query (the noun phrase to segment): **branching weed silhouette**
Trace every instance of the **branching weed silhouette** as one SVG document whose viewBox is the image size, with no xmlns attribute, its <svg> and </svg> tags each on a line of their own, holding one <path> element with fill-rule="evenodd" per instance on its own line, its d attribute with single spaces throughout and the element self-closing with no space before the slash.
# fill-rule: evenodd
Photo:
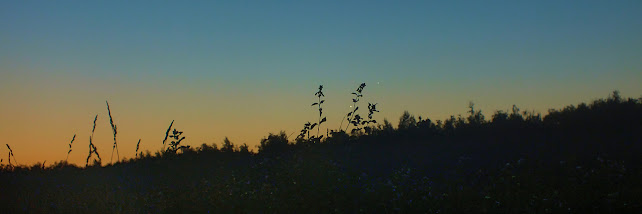
<svg viewBox="0 0 642 214">
<path fill-rule="evenodd" d="M 117 158 L 118 161 L 120 159 L 119 156 L 117 144 L 116 138 L 117 132 L 117 126 L 114 124 L 112 116 L 110 111 L 110 107 L 107 101 L 106 102 L 108 110 L 108 114 L 110 119 L 110 124 L 112 128 L 114 138 L 114 142 L 112 150 L 112 153 L 110 158 L 110 162 L 113 163 L 113 156 L 114 150 L 116 150 Z"/>
<path fill-rule="evenodd" d="M 312 125 L 310 122 L 306 122 L 308 123 L 304 124 L 304 128 L 302 129 L 300 135 L 296 138 L 299 139 L 306 139 L 306 133 L 307 135 L 307 139 L 309 139 L 309 133 L 313 126 Z"/>
<path fill-rule="evenodd" d="M 183 151 L 184 149 L 188 149 L 190 148 L 189 144 L 188 146 L 181 146 L 180 144 L 185 138 L 184 136 L 180 136 L 184 133 L 181 131 L 177 131 L 175 128 L 172 132 L 172 135 L 168 137 L 175 139 L 170 142 L 169 146 L 165 152 L 167 153 L 176 154 L 178 151 L 179 150 Z"/>
<path fill-rule="evenodd" d="M 326 122 L 326 117 L 322 117 L 323 115 L 323 111 L 322 104 L 326 101 L 320 97 L 324 97 L 324 95 L 322 91 L 323 89 L 323 85 L 319 85 L 319 91 L 316 92 L 315 95 L 318 99 L 318 102 L 313 103 L 311 106 L 316 106 L 318 107 L 319 115 L 318 122 L 314 123 L 308 122 L 304 124 L 304 128 L 302 129 L 300 135 L 296 138 L 299 139 L 305 139 L 307 133 L 307 140 L 312 140 L 316 142 L 320 141 L 323 136 L 324 135 L 320 135 L 320 127 L 322 123 Z M 315 128 L 313 127 L 317 127 L 317 135 L 310 138 L 310 132 Z"/>
<path fill-rule="evenodd" d="M 68 160 L 69 155 L 72 150 L 72 145 L 75 139 L 76 135 L 75 133 L 70 143 L 69 144 L 69 148 L 66 160 L 64 161 L 67 162 Z"/>
<path fill-rule="evenodd" d="M 361 122 L 361 125 L 363 125 L 366 132 L 370 132 L 371 129 L 370 126 L 367 126 L 371 123 L 375 124 L 378 122 L 372 118 L 375 112 L 379 112 L 376 108 L 377 103 L 373 104 L 372 103 L 368 103 L 368 109 L 369 111 L 368 116 L 368 120 L 365 120 Z"/>
<path fill-rule="evenodd" d="M 322 100 L 321 97 L 325 97 L 322 91 L 323 89 L 323 85 L 320 85 L 319 87 L 319 91 L 314 94 L 318 97 L 318 101 L 317 103 L 313 103 L 312 106 L 318 105 L 319 117 L 318 123 L 317 130 L 317 137 L 315 137 L 319 140 L 324 136 L 320 135 L 319 135 L 321 123 L 326 122 L 326 117 L 323 117 L 322 119 L 323 111 L 322 105 L 325 101 L 326 100 Z M 311 126 L 314 127 L 314 124 Z"/>
<path fill-rule="evenodd" d="M 351 124 L 355 126 L 355 127 L 359 125 L 362 121 L 363 118 L 359 115 L 358 116 L 357 111 L 359 108 L 357 105 L 360 99 L 363 95 L 362 94 L 363 90 L 366 85 L 367 84 L 363 83 L 352 93 L 356 97 L 352 99 L 354 109 L 346 115 L 348 123 L 345 129 L 347 131 L 350 125 Z M 352 132 L 360 130 L 360 128 L 356 128 L 352 130 L 354 131 Z"/>
<path fill-rule="evenodd" d="M 163 149 L 165 153 L 176 154 L 177 150 L 187 149 L 191 147 L 189 146 L 182 146 L 181 147 L 180 142 L 185 139 L 185 137 L 180 135 L 184 132 L 180 131 L 177 131 L 175 128 L 172 132 L 172 135 L 170 135 L 170 131 L 173 125 L 174 121 L 173 119 L 172 121 L 166 132 L 165 137 L 163 141 Z M 172 138 L 175 140 L 173 140 L 169 143 L 169 147 L 165 150 L 165 144 L 168 138 Z"/>
</svg>

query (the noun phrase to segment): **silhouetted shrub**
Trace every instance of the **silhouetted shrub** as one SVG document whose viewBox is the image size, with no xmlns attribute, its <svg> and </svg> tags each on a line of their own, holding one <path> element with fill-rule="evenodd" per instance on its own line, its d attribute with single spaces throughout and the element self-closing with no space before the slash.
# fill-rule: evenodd
<svg viewBox="0 0 642 214">
<path fill-rule="evenodd" d="M 470 102 L 469 104 L 469 108 L 470 110 L 468 111 L 469 115 L 467 119 L 468 124 L 473 127 L 478 127 L 486 123 L 484 115 L 483 115 L 481 110 L 475 110 L 474 105 L 474 103 Z"/>
<path fill-rule="evenodd" d="M 240 145 L 238 149 L 238 152 L 242 154 L 249 154 L 251 153 L 249 149 L 249 146 L 248 145 L 244 143 L 245 144 Z"/>
<path fill-rule="evenodd" d="M 204 143 L 199 147 L 199 151 L 203 153 L 208 153 L 217 152 L 218 150 L 216 144 L 212 144 L 211 146 L 205 143 Z"/>
<path fill-rule="evenodd" d="M 258 147 L 259 153 L 272 154 L 281 153 L 287 151 L 288 149 L 289 144 L 286 133 L 282 131 L 278 134 L 274 134 L 270 133 L 267 138 L 262 139 L 259 146 Z"/>
<path fill-rule="evenodd" d="M 233 143 L 226 137 L 224 138 L 223 144 L 220 150 L 222 152 L 230 152 L 228 153 L 234 152 L 234 147 L 235 147 Z"/>
<path fill-rule="evenodd" d="M 402 115 L 399 120 L 398 129 L 401 130 L 406 130 L 417 127 L 416 126 L 417 122 L 414 116 L 409 113 L 408 111 L 404 111 L 404 112 Z"/>
</svg>

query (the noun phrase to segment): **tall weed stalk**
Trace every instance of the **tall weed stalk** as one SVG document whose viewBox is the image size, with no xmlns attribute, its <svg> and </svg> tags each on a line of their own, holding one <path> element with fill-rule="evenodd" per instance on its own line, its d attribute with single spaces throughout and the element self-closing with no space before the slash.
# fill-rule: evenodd
<svg viewBox="0 0 642 214">
<path fill-rule="evenodd" d="M 326 122 L 326 117 L 322 117 L 323 113 L 323 111 L 322 104 L 326 101 L 320 97 L 324 97 L 324 95 L 322 91 L 323 87 L 323 85 L 319 85 L 319 90 L 314 95 L 318 97 L 318 101 L 312 104 L 311 106 L 316 106 L 318 107 L 319 115 L 318 122 L 316 123 L 306 122 L 308 123 L 304 124 L 304 128 L 302 129 L 300 135 L 296 138 L 299 139 L 305 139 L 307 133 L 307 140 L 320 141 L 323 136 L 324 135 L 320 135 L 320 125 L 325 122 Z M 313 127 L 317 127 L 317 136 L 312 136 L 314 137 L 310 138 L 310 132 L 315 128 Z"/>
<path fill-rule="evenodd" d="M 319 140 L 324 136 L 320 135 L 319 135 L 321 123 L 326 122 L 326 117 L 321 118 L 323 113 L 322 104 L 326 101 L 321 99 L 321 97 L 324 97 L 324 95 L 322 91 L 323 87 L 323 85 L 320 85 L 319 87 L 319 91 L 314 94 L 318 97 L 318 103 L 313 103 L 312 106 L 318 105 L 319 117 L 319 119 L 317 129 L 317 137 Z"/>
<path fill-rule="evenodd" d="M 356 126 L 360 123 L 363 118 L 361 118 L 361 116 L 356 113 L 359 108 L 357 105 L 360 99 L 363 95 L 362 94 L 363 90 L 366 85 L 365 83 L 362 83 L 352 94 L 356 96 L 352 99 L 354 109 L 346 115 L 348 123 L 345 129 L 347 131 L 351 123 L 352 124 Z"/>
</svg>

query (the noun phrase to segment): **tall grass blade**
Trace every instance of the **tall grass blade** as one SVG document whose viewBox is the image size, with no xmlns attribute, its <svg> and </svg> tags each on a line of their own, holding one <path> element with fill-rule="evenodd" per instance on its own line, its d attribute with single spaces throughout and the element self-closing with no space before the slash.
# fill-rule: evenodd
<svg viewBox="0 0 642 214">
<path fill-rule="evenodd" d="M 138 157 L 139 146 L 141 141 L 141 140 L 140 138 L 136 146 L 136 151 L 135 154 L 136 152 L 136 157 Z"/>
<path fill-rule="evenodd" d="M 98 114 L 97 113 L 93 122 L 93 126 L 91 135 L 89 141 L 89 153 L 86 162 L 86 168 L 92 155 L 92 154 L 96 154 L 99 164 L 101 161 L 101 159 L 97 151 L 97 149 L 93 143 L 93 138 L 95 130 Z"/>
<path fill-rule="evenodd" d="M 108 110 L 108 114 L 110 119 L 110 124 L 112 128 L 114 138 L 114 142 L 112 150 L 112 153 L 110 158 L 110 162 L 113 163 L 113 156 L 114 150 L 116 150 L 117 158 L 117 160 L 120 160 L 118 151 L 116 138 L 117 132 L 117 126 L 114 124 L 112 116 L 110 111 L 110 107 L 107 101 L 106 102 Z"/>
<path fill-rule="evenodd" d="M 76 135 L 75 133 L 70 143 L 69 144 L 69 149 L 66 160 L 64 161 L 67 162 L 68 160 L 69 155 L 72 150 L 72 145 L 75 139 Z"/>
<path fill-rule="evenodd" d="M 6 144 L 6 145 L 9 150 L 8 158 L 10 167 L 12 163 L 11 162 L 11 157 L 13 157 L 15 164 L 18 165 L 18 163 L 12 150 L 8 144 Z"/>
<path fill-rule="evenodd" d="M 166 132 L 165 137 L 163 141 L 163 149 L 161 150 L 165 150 L 165 143 L 167 140 L 169 136 L 170 131 L 174 121 L 173 119 L 169 126 Z"/>
</svg>

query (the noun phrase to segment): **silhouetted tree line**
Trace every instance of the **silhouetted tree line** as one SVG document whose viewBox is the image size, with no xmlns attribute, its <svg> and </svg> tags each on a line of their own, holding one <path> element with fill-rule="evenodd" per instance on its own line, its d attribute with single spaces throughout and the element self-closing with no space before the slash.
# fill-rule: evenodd
<svg viewBox="0 0 642 214">
<path fill-rule="evenodd" d="M 318 149 L 322 147 L 337 149 L 341 146 L 349 148 L 351 152 L 370 151 L 380 146 L 405 148 L 412 151 L 416 148 L 428 147 L 446 152 L 456 150 L 460 153 L 474 152 L 497 157 L 515 157 L 528 156 L 541 159 L 560 159 L 562 155 L 587 156 L 600 154 L 617 156 L 623 158 L 632 158 L 636 156 L 625 152 L 640 151 L 642 138 L 642 99 L 623 98 L 615 90 L 608 98 L 595 100 L 589 104 L 583 103 L 567 106 L 559 110 L 550 109 L 544 118 L 538 113 L 521 109 L 514 105 L 509 111 L 498 110 L 488 119 L 471 101 L 467 115 L 451 116 L 447 119 L 434 121 L 428 118 L 416 117 L 406 110 L 402 115 L 396 128 L 387 119 L 377 125 L 372 125 L 350 133 L 343 131 L 331 131 L 328 136 L 320 140 L 316 138 L 301 138 L 291 141 L 284 131 L 276 134 L 271 133 L 259 143 L 257 153 L 251 152 L 247 144 L 235 145 L 226 137 L 219 149 L 216 144 L 203 144 L 199 147 L 181 149 L 183 156 L 202 154 L 222 154 L 237 153 L 250 156 L 281 156 L 290 154 L 300 149 L 314 147 Z M 156 159 L 173 155 L 157 151 L 154 155 L 141 152 L 140 159 Z M 65 162 L 59 162 L 53 168 L 64 166 Z M 619 152 L 624 154 L 614 154 Z"/>
<path fill-rule="evenodd" d="M 10 212 L 24 212 L 23 208 L 34 205 L 41 212 L 61 210 L 80 212 L 110 208 L 111 213 L 125 210 L 137 212 L 204 212 L 213 206 L 217 211 L 234 212 L 266 211 L 273 212 L 311 211 L 322 212 L 424 212 L 439 209 L 443 211 L 474 212 L 494 206 L 498 212 L 508 212 L 505 207 L 485 198 L 484 193 L 496 197 L 506 191 L 517 191 L 521 188 L 530 188 L 528 194 L 542 194 L 549 198 L 556 192 L 569 192 L 562 202 L 591 211 L 592 202 L 572 196 L 578 194 L 592 194 L 596 200 L 609 200 L 600 197 L 617 193 L 620 200 L 628 200 L 642 191 L 630 181 L 640 178 L 642 142 L 642 99 L 622 98 L 616 90 L 607 98 L 551 110 L 545 116 L 513 106 L 509 111 L 496 111 L 488 118 L 471 102 L 467 114 L 434 121 L 428 118 L 416 117 L 406 110 L 395 127 L 387 120 L 368 127 L 356 123 L 352 132 L 333 131 L 322 137 L 317 129 L 317 137 L 301 137 L 291 140 L 285 132 L 271 133 L 261 140 L 257 153 L 251 152 L 247 144 L 236 145 L 226 137 L 221 144 L 203 144 L 199 147 L 186 147 L 172 152 L 140 153 L 136 158 L 104 166 L 96 165 L 80 168 L 62 160 L 47 168 L 43 165 L 4 167 L 0 172 L 0 183 L 4 183 L 0 204 Z M 533 200 L 530 195 L 517 197 L 505 196 L 520 206 L 529 206 L 525 201 Z M 94 195 L 104 192 L 123 195 L 107 195 L 107 200 Z M 525 179 L 518 182 L 506 183 L 515 177 Z M 76 196 L 75 200 L 67 201 L 63 195 Z M 432 191 L 440 195 L 424 199 Z M 429 200 L 413 205 L 408 201 Z M 496 191 L 497 185 L 508 188 Z M 404 191 L 403 197 L 394 191 Z M 614 205 L 599 205 L 611 209 Z M 410 210 L 395 210 L 400 206 Z M 407 205 L 398 204 L 402 198 Z M 635 209 L 628 206 L 621 210 Z M 606 213 L 615 210 L 599 210 Z M 522 169 L 514 168 L 521 163 Z M 129 207 L 121 204 L 134 204 Z M 364 210 L 351 210 L 356 207 Z"/>
</svg>

